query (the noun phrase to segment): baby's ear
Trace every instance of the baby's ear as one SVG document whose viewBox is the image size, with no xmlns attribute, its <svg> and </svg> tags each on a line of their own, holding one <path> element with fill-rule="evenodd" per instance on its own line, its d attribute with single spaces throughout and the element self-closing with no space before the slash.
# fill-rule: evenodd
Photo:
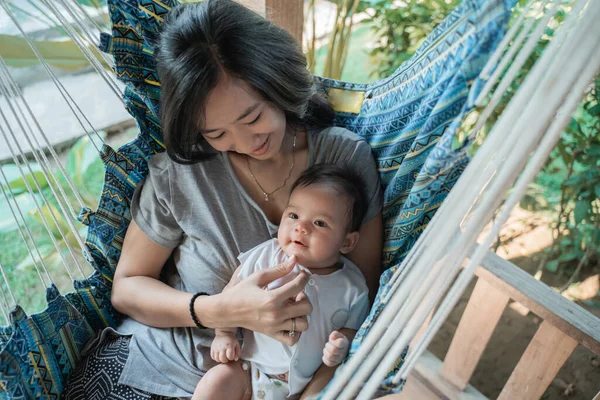
<svg viewBox="0 0 600 400">
<path fill-rule="evenodd" d="M 358 242 L 359 238 L 359 234 L 358 231 L 347 233 L 341 248 L 340 251 L 342 254 L 346 254 L 352 251 L 355 247 Z"/>
</svg>

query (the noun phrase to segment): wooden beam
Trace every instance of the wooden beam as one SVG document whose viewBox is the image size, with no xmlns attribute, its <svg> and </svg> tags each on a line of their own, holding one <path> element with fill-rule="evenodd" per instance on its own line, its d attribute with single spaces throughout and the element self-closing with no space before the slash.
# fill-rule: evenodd
<svg viewBox="0 0 600 400">
<path fill-rule="evenodd" d="M 402 392 L 395 395 L 389 395 L 379 399 L 384 400 L 442 400 L 443 398 L 440 394 L 431 388 L 427 383 L 422 381 L 418 375 L 411 374 L 406 382 Z"/>
<path fill-rule="evenodd" d="M 416 364 L 415 368 L 411 374 L 417 376 L 420 381 L 427 384 L 431 391 L 435 393 L 439 393 L 441 399 L 460 400 L 488 400 L 485 396 L 478 391 L 471 385 L 467 385 L 463 391 L 459 390 L 445 380 L 441 374 L 442 362 L 429 351 L 425 351 Z M 411 379 L 409 374 L 409 380 Z"/>
<path fill-rule="evenodd" d="M 565 298 L 551 288 L 535 279 L 526 272 L 490 251 L 482 262 L 482 266 L 477 268 L 476 274 L 494 287 L 528 308 L 534 313 L 595 353 L 600 356 L 600 319 L 578 305 Z"/>
<path fill-rule="evenodd" d="M 507 295 L 493 287 L 484 280 L 479 279 L 470 298 L 466 308 L 462 316 L 448 351 L 444 360 L 441 375 L 460 390 L 465 389 L 498 322 L 509 300 Z"/>
<path fill-rule="evenodd" d="M 464 391 L 460 391 L 446 381 L 440 374 L 442 363 L 437 357 L 430 352 L 426 350 L 417 362 L 414 369 L 408 377 L 404 390 L 398 394 L 385 396 L 379 399 L 384 400 L 489 400 L 471 385 L 467 385 Z"/>
<path fill-rule="evenodd" d="M 265 1 L 267 18 L 279 26 L 285 29 L 295 37 L 299 44 L 302 44 L 302 38 L 304 19 L 304 0 L 262 0 Z"/>
<path fill-rule="evenodd" d="M 536 400 L 540 399 L 564 363 L 577 345 L 577 341 L 555 327 L 549 321 L 544 321 L 536 333 L 503 389 L 497 400 L 511 400 L 515 399 L 526 400 Z"/>
</svg>

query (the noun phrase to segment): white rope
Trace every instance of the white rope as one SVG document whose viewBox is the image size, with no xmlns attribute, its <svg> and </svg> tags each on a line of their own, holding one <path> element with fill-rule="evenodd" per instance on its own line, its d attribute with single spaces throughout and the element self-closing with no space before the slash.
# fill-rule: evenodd
<svg viewBox="0 0 600 400">
<path fill-rule="evenodd" d="M 53 243 L 55 248 L 69 273 L 71 278 L 69 266 L 56 240 L 48 223 L 37 198 L 29 183 L 25 173 L 19 161 L 4 129 L 0 126 L 0 131 L 8 147 L 14 162 L 23 178 L 24 183 L 35 204 L 40 217 Z M 29 173 L 39 193 L 48 209 L 49 214 L 66 245 L 69 246 L 61 227 L 47 198 L 43 191 L 35 174 L 27 160 L 17 139 L 11 129 L 4 112 L 0 108 L 0 114 L 19 151 L 23 161 L 29 171 Z M 43 264 L 43 268 L 51 283 L 52 281 L 45 264 Z M 77 263 L 75 256 L 73 258 Z M 71 255 L 73 256 L 72 250 Z"/>
<path fill-rule="evenodd" d="M 25 122 L 29 131 L 26 130 L 21 122 L 10 100 L 12 98 L 11 93 L 7 93 L 4 86 L 0 85 L 0 90 L 4 95 L 29 145 L 32 149 L 32 154 L 38 163 L 51 191 L 58 203 L 60 210 L 65 218 L 70 230 L 81 249 L 84 253 L 88 250 L 73 223 L 73 219 L 78 218 L 71 205 L 70 200 L 52 169 L 43 149 L 32 130 L 22 110 L 17 102 L 15 102 L 23 120 Z M 67 173 L 64 169 L 58 156 L 51 145 L 47 143 L 51 152 L 54 156 L 55 161 L 79 202 L 82 208 L 84 205 L 77 190 Z M 63 234 L 63 239 L 75 262 L 77 268 L 84 279 L 88 276 L 83 270 L 69 242 Z M 16 86 L 3 60 L 0 57 L 0 77 L 8 80 L 9 84 Z M 12 93 L 22 100 L 36 125 L 45 137 L 40 125 L 20 92 L 14 94 L 14 86 Z M 26 160 L 24 153 L 12 131 L 10 131 L 12 137 L 19 149 L 22 159 Z M 36 141 L 36 147 L 31 143 L 30 135 Z M 67 270 L 68 273 L 71 277 L 71 271 Z M 70 210 L 70 216 L 66 209 Z M 60 195 L 56 192 L 57 187 Z M 2 72 L 8 75 L 3 76 Z M 39 155 L 44 161 L 40 160 Z"/>
<path fill-rule="evenodd" d="M 560 121 L 556 121 L 552 126 L 552 135 L 547 136 L 543 142 L 543 145 L 534 157 L 525 173 L 519 181 L 519 185 L 510 197 L 509 200 L 502 211 L 496 223 L 495 234 L 489 234 L 485 244 L 476 251 L 477 258 L 473 257 L 469 266 L 461 275 L 462 282 L 457 282 L 453 288 L 453 293 L 448 296 L 447 300 L 454 296 L 454 303 L 458 300 L 458 297 L 470 279 L 475 268 L 487 252 L 487 248 L 499 230 L 500 226 L 508 216 L 513 205 L 517 203 L 519 199 L 524 192 L 528 183 L 542 166 L 545 159 L 560 136 L 563 127 L 565 126 L 569 119 L 568 115 L 563 114 Z M 582 66 L 587 67 L 587 75 L 582 76 L 579 80 L 577 96 L 571 95 L 568 101 L 572 111 L 575 107 L 585 86 L 593 76 L 600 66 L 600 58 L 596 52 L 596 62 Z M 523 113 L 529 116 L 528 121 L 521 122 L 522 125 L 531 127 L 531 122 L 537 119 L 541 123 L 551 117 L 553 108 L 545 114 L 541 116 L 535 112 Z M 556 75 L 546 80 L 546 86 L 551 86 L 561 74 L 566 64 L 572 65 L 573 63 L 565 60 L 572 60 L 571 57 L 563 59 L 562 65 L 558 65 L 554 69 Z M 538 96 L 538 101 L 542 101 L 545 99 L 560 99 L 564 95 L 568 94 L 571 81 L 563 85 L 563 91 L 561 94 L 553 93 L 548 93 L 544 96 Z M 447 311 L 448 314 L 454 304 L 446 304 L 444 309 L 444 304 L 437 313 Z M 593 53 L 594 47 L 578 51 L 585 56 Z M 583 35 L 573 41 L 578 43 L 577 39 L 582 39 L 586 37 L 585 34 L 590 32 L 582 28 Z M 403 375 L 405 378 L 410 367 L 410 363 L 403 368 L 405 370 Z M 501 171 L 507 176 L 511 174 L 510 169 L 506 168 Z M 573 71 L 566 76 L 576 77 L 579 71 Z M 436 329 L 432 328 L 426 333 L 425 337 Z M 527 155 L 529 151 L 525 151 L 521 156 L 522 157 Z M 419 356 L 413 351 L 414 360 Z M 377 378 L 373 376 L 373 382 Z M 534 111 L 530 106 L 530 111 Z M 534 140 L 531 144 L 536 144 Z M 543 124 L 540 129 L 544 128 Z M 592 53 L 588 53 L 591 49 Z"/>
<path fill-rule="evenodd" d="M 8 301 L 8 298 L 7 298 L 2 284 L 0 282 L 0 292 L 2 296 L 2 313 L 4 317 L 5 321 L 4 325 L 8 325 L 10 321 L 9 315 L 10 313 L 10 309 Z M 0 263 L 0 268 L 2 268 L 1 261 Z"/>
<path fill-rule="evenodd" d="M 530 17 L 517 38 L 511 44 L 498 66 L 494 71 L 479 95 L 475 103 L 477 106 L 481 106 L 484 100 L 490 92 L 507 65 L 514 60 L 514 56 L 527 36 L 530 32 L 536 22 L 538 27 L 542 26 L 545 28 L 549 20 L 557 10 L 558 1 L 552 1 L 552 10 L 546 14 L 544 18 L 538 20 L 534 17 Z M 539 28 L 530 37 L 529 42 L 533 41 L 536 45 L 542 34 L 538 35 Z M 544 0 L 540 6 L 539 12 L 543 14 L 548 3 L 548 0 Z M 521 15 L 524 17 L 525 13 Z"/>
<path fill-rule="evenodd" d="M 0 81 L 3 81 L 9 93 L 6 97 L 6 101 L 9 102 L 15 99 L 14 103 L 16 108 L 19 112 L 22 121 L 24 122 L 28 129 L 23 131 L 26 136 L 31 147 L 32 151 L 37 150 L 46 164 L 46 170 L 53 179 L 62 196 L 66 199 L 68 199 L 62 187 L 58 182 L 58 179 L 50 167 L 50 163 L 41 144 L 38 140 L 20 104 L 16 99 L 20 99 L 27 111 L 29 116 L 33 121 L 46 140 L 47 147 L 51 153 L 55 162 L 73 193 L 81 208 L 85 206 L 81 197 L 78 191 L 75 187 L 68 174 L 64 169 L 60 160 L 53 147 L 49 142 L 42 129 L 17 85 L 14 81 L 2 57 L 0 57 Z M 66 203 L 73 218 L 77 218 L 77 214 L 68 200 Z M 30 142 L 29 137 L 33 138 L 36 145 L 35 149 Z"/>
<path fill-rule="evenodd" d="M 70 0 L 71 6 L 64 0 L 60 0 L 63 7 L 78 25 L 80 28 L 81 32 L 85 33 L 88 42 L 98 48 L 99 43 L 100 33 L 102 33 L 102 28 L 98 25 L 94 19 L 90 17 L 86 10 L 75 0 Z M 114 66 L 114 60 L 107 54 L 100 51 L 98 53 L 109 66 Z M 97 29 L 95 32 L 90 27 Z M 87 24 L 83 22 L 87 20 Z M 76 15 L 78 11 L 79 15 Z M 83 20 L 81 17 L 82 14 Z"/>
<path fill-rule="evenodd" d="M 343 368 L 340 372 L 339 381 L 337 377 L 332 384 L 332 391 L 327 391 L 324 398 L 339 398 L 335 397 L 339 391 L 341 387 L 343 387 L 348 380 L 348 378 L 352 376 L 352 382 L 359 382 L 356 384 L 354 384 L 354 388 L 347 387 L 345 394 L 347 395 L 351 395 L 356 392 L 352 389 L 356 389 L 360 384 L 360 380 L 358 374 L 353 376 L 352 375 L 354 371 L 350 364 L 359 364 L 362 360 L 359 359 L 364 358 L 360 355 L 363 346 L 369 342 L 373 343 L 378 340 L 378 333 L 376 333 L 376 326 L 379 321 L 378 320 L 373 327 L 370 334 L 366 337 L 365 341 L 351 360 L 347 364 L 347 369 Z M 457 193 L 461 193 L 459 201 L 456 200 L 457 196 L 449 196 L 443 204 L 443 205 L 435 216 L 442 215 L 446 215 L 442 212 L 442 208 L 448 204 L 449 204 L 450 197 L 454 198 L 456 203 L 460 205 L 461 200 L 463 203 L 465 198 L 472 198 L 476 200 L 478 199 L 479 193 L 476 192 L 476 188 L 471 191 L 471 197 L 465 197 L 462 192 L 457 189 L 461 186 L 465 186 L 465 184 L 460 185 L 460 182 L 467 182 L 472 185 L 473 180 L 464 179 L 469 175 L 466 170 L 459 182 L 450 194 Z M 413 333 L 409 332 L 411 334 L 404 334 L 404 337 L 400 340 L 396 342 L 396 348 L 392 349 L 389 353 L 388 360 L 389 362 L 387 366 L 383 364 L 381 365 L 381 369 L 383 372 L 383 377 L 393 364 L 398 356 L 403 350 Z M 399 307 L 395 307 L 391 304 L 388 304 L 385 308 L 381 315 L 379 319 L 383 319 L 384 324 L 379 324 L 380 331 L 385 331 L 389 327 L 391 328 L 389 324 L 389 320 L 388 316 L 399 311 Z M 367 399 L 374 386 L 375 390 L 381 380 L 382 376 L 377 376 L 373 375 L 371 382 L 371 387 L 365 387 L 365 391 L 364 389 L 363 394 Z M 411 330 L 414 332 L 416 332 L 420 326 L 420 322 L 427 318 L 428 313 L 424 306 L 422 313 L 423 317 L 418 319 L 418 323 L 414 322 L 412 327 L 408 326 L 404 327 L 404 332 Z M 410 291 L 399 291 L 399 296 L 394 296 L 394 301 L 398 297 L 398 303 L 404 304 L 404 309 L 403 314 L 406 310 L 405 298 Z M 495 174 L 494 170 L 487 169 L 487 174 L 490 178 L 486 177 L 482 180 L 478 180 L 481 182 L 482 181 L 487 183 L 490 179 Z M 449 239 L 447 234 L 444 241 L 436 240 L 436 246 L 444 247 L 442 243 L 449 243 Z M 410 278 L 416 275 L 424 275 L 416 273 L 411 273 L 407 278 L 406 287 L 410 288 L 414 286 L 409 283 Z M 505 142 L 511 143 L 511 141 L 506 139 L 506 135 L 495 140 L 501 142 L 498 144 L 507 143 Z M 448 226 L 453 226 L 446 217 L 442 223 Z M 480 165 L 479 168 L 472 168 L 472 171 L 477 171 L 477 174 L 481 172 L 482 168 Z M 482 147 L 476 157 L 484 154 L 484 148 Z M 429 229 L 433 229 L 437 224 L 432 221 Z M 476 163 L 474 159 L 469 168 L 475 167 L 477 163 Z M 413 270 L 418 270 L 417 266 L 413 265 L 411 269 Z M 370 346 L 366 346 L 366 352 L 370 352 Z M 414 257 L 417 261 L 417 263 L 422 260 L 418 257 Z M 479 157 L 480 160 L 484 160 L 489 159 L 484 157 Z M 492 151 L 496 150 L 497 152 L 497 148 L 489 147 Z M 430 295 L 430 303 L 436 303 L 432 300 Z M 484 143 L 484 147 L 488 143 L 487 139 Z M 427 263 L 422 263 L 421 265 L 426 264 L 423 266 L 427 267 Z M 475 183 L 478 179 L 475 175 Z M 474 241 L 476 237 L 472 237 L 472 241 Z M 455 246 L 459 249 L 461 248 L 458 245 Z M 357 362 L 352 362 L 358 358 Z M 503 158 L 498 157 L 499 161 Z M 493 139 L 493 137 L 489 137 L 488 139 Z M 401 273 L 406 272 L 403 269 Z M 421 281 L 421 284 L 427 285 Z M 372 336 L 375 339 L 371 339 L 371 334 Z M 449 231 L 449 229 L 445 229 L 445 231 Z M 392 335 L 396 335 L 396 333 L 392 333 Z M 434 218 L 434 220 L 439 220 L 436 218 Z M 390 309 L 389 313 L 386 312 Z M 504 168 L 508 168 L 506 165 Z M 480 222 L 479 225 L 483 225 Z M 406 266 L 405 268 L 411 268 Z M 341 398 L 346 398 L 342 396 Z M 510 151 L 508 154 L 510 155 Z M 514 140 L 514 134 L 513 137 Z"/>
<path fill-rule="evenodd" d="M 3 185 L 0 184 L 0 188 L 12 214 L 24 243 L 40 280 L 42 286 L 42 290 L 44 290 L 48 287 L 50 282 L 46 283 L 40 271 L 40 269 L 47 271 L 42 255 L 40 253 L 39 249 L 36 245 L 28 225 L 17 202 L 11 187 L 10 188 L 9 181 L 0 166 L 0 174 L 3 178 L 15 204 L 15 208 L 16 208 L 30 240 L 37 253 L 38 258 L 35 257 L 29 243 L 26 238 L 9 198 Z M 4 274 L 5 281 L 14 301 L 15 298 L 7 278 Z M 39 263 L 43 264 L 43 268 L 39 266 Z M 0 124 L 0 130 L 3 128 Z"/>
<path fill-rule="evenodd" d="M 17 305 L 16 297 L 15 296 L 13 292 L 7 277 L 4 267 L 0 261 L 0 271 L 4 280 L 8 291 L 10 295 L 15 306 Z"/>
<path fill-rule="evenodd" d="M 38 155 L 38 151 L 45 155 L 42 150 L 36 150 L 32 143 L 11 102 L 7 102 L 12 111 L 20 128 L 25 135 L 24 136 L 32 149 L 32 154 L 38 163 L 51 191 L 58 203 L 60 209 L 70 230 L 80 247 L 82 252 L 86 252 L 86 247 L 81 238 L 77 229 L 74 225 L 71 217 L 67 211 L 69 200 L 55 177 L 53 176 L 56 183 L 61 189 L 61 193 L 64 197 L 58 195 L 49 176 L 50 165 L 45 165 Z M 37 187 L 48 206 L 48 210 L 76 265 L 84 278 L 86 276 L 73 250 L 69 241 L 63 231 L 48 201 L 45 197 L 29 164 L 26 159 L 24 152 L 14 132 L 9 128 L 8 130 L 12 137 L 19 151 L 20 155 L 26 164 Z M 0 91 L 8 100 L 10 97 L 3 85 L 0 85 Z M 73 277 L 70 268 L 65 261 L 65 266 L 70 277 Z M 12 152 L 12 148 L 5 135 L 5 139 Z M 25 175 L 23 175 L 24 182 L 27 182 Z M 8 128 L 9 127 L 7 119 L 5 119 Z M 40 211 L 40 216 L 44 215 Z"/>
<path fill-rule="evenodd" d="M 41 55 L 20 24 L 15 16 L 7 5 L 5 0 L 0 0 L 0 4 L 15 25 L 19 30 L 26 41 L 49 75 L 63 97 L 66 100 L 67 104 L 90 139 L 97 151 L 101 153 L 100 149 L 96 144 L 92 137 L 90 131 L 85 126 L 81 119 L 82 117 L 86 122 L 91 130 L 102 143 L 104 143 L 103 139 L 98 133 L 66 89 L 54 73 L 46 61 Z"/>
<path fill-rule="evenodd" d="M 600 59 L 597 52 L 595 56 L 596 60 L 592 60 L 586 65 L 579 78 L 574 84 L 572 92 L 568 96 L 560 114 L 560 118 L 555 119 L 524 171 L 515 185 L 512 191 L 495 220 L 483 243 L 477 247 L 465 272 L 464 284 L 456 283 L 458 289 L 447 295 L 448 304 L 437 310 L 440 314 L 438 323 L 434 325 L 433 318 L 431 324 L 432 328 L 425 333 L 411 354 L 412 358 L 409 363 L 408 357 L 406 363 L 399 372 L 394 382 L 399 382 L 400 378 L 405 379 L 418 358 L 427 347 L 438 329 L 454 307 L 472 276 L 471 272 L 478 266 L 487 253 L 490 246 L 509 216 L 512 209 L 519 201 L 525 192 L 528 185 L 539 171 L 558 140 L 564 128 L 570 120 L 572 112 L 577 106 L 581 98 L 582 93 L 600 64 Z"/>
<path fill-rule="evenodd" d="M 63 26 L 73 41 L 79 48 L 82 53 L 94 68 L 109 87 L 122 104 L 125 105 L 123 101 L 122 96 L 115 77 L 107 71 L 102 65 L 95 54 L 90 49 L 82 39 L 83 37 L 72 28 L 70 23 L 53 3 L 52 1 L 44 0 L 40 0 L 57 18 L 63 25 Z M 79 19 L 75 18 L 75 22 L 79 25 Z"/>
<path fill-rule="evenodd" d="M 529 2 L 521 12 L 518 18 L 506 33 L 494 53 L 480 73 L 480 78 L 489 81 L 490 75 L 495 68 L 497 63 L 510 45 L 514 37 L 522 26 L 526 15 L 529 13 L 532 7 L 537 2 L 534 0 L 530 0 Z M 476 107 L 481 105 L 477 102 L 476 102 Z"/>
<path fill-rule="evenodd" d="M 71 0 L 71 3 L 77 8 L 78 8 L 82 15 L 88 20 L 89 24 L 96 28 L 97 29 L 97 33 L 99 33 L 103 32 L 103 30 L 101 26 L 92 18 L 80 3 L 76 0 Z"/>
<path fill-rule="evenodd" d="M 553 3 L 551 10 L 547 13 L 537 26 L 535 30 L 521 50 L 513 62 L 493 94 L 486 107 L 481 113 L 470 137 L 473 138 L 477 135 L 484 124 L 489 118 L 499 103 L 508 88 L 514 80 L 522 67 L 531 55 L 545 31 L 548 23 L 558 10 L 557 3 Z M 572 13 L 578 14 L 585 4 L 585 1 L 578 1 Z M 563 25 L 563 29 L 568 32 L 568 28 Z M 554 38 L 552 42 L 556 42 L 558 38 Z M 483 97 L 480 97 L 479 101 L 483 102 Z"/>
</svg>

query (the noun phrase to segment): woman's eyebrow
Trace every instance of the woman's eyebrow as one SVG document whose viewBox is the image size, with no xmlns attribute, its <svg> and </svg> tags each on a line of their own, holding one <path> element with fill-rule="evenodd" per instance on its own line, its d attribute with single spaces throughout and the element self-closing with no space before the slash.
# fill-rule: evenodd
<svg viewBox="0 0 600 400">
<path fill-rule="evenodd" d="M 260 106 L 262 104 L 259 102 L 256 103 L 248 107 L 234 122 L 237 122 L 245 118 Z M 201 129 L 200 132 L 201 134 L 205 134 L 213 132 L 220 130 L 220 128 L 215 128 L 217 129 Z"/>
</svg>

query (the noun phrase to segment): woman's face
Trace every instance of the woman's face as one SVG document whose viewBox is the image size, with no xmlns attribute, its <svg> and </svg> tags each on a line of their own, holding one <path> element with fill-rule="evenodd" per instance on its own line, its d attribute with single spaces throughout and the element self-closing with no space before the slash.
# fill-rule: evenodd
<svg viewBox="0 0 600 400">
<path fill-rule="evenodd" d="M 205 112 L 205 117 L 200 132 L 206 141 L 215 149 L 222 152 L 229 151 L 247 155 L 258 160 L 267 160 L 278 154 L 286 131 L 286 118 L 284 112 L 272 106 L 248 85 L 241 81 L 226 76 L 215 88 L 208 97 Z"/>
</svg>

